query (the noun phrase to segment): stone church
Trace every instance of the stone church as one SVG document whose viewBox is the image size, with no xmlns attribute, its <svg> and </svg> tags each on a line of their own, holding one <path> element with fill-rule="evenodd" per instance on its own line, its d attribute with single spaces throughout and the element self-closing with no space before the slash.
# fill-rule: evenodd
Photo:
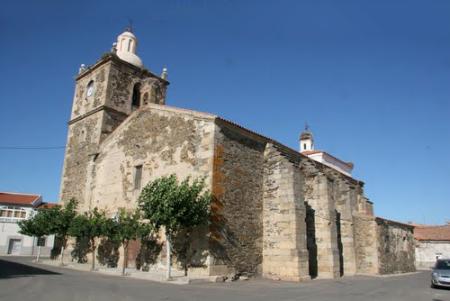
<svg viewBox="0 0 450 301">
<path fill-rule="evenodd" d="M 61 187 L 61 201 L 66 201 L 73 197 L 79 201 L 81 212 L 98 206 L 112 214 L 120 208 L 134 208 L 142 187 L 153 179 L 174 173 L 180 178 L 205 176 L 208 188 L 213 194 L 211 223 L 205 235 L 199 235 L 196 245 L 203 257 L 202 267 L 191 268 L 192 272 L 208 275 L 243 273 L 277 279 L 298 281 L 313 278 L 336 278 L 344 275 L 404 272 L 414 270 L 414 246 L 411 226 L 396 222 L 374 217 L 372 203 L 364 196 L 364 183 L 351 176 L 353 164 L 341 160 L 323 151 L 314 150 L 313 134 L 307 128 L 299 137 L 300 150 L 292 149 L 276 141 L 215 115 L 168 106 L 165 97 L 168 86 L 167 70 L 157 75 L 146 69 L 136 53 L 137 39 L 129 29 L 119 35 L 110 53 L 104 54 L 92 67 L 82 65 L 77 76 L 71 116 L 68 125 L 68 134 Z"/>
</svg>

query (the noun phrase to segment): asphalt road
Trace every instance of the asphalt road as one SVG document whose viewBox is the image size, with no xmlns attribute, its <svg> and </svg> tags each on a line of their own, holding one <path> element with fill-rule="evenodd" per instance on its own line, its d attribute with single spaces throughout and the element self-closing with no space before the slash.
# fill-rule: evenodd
<svg viewBox="0 0 450 301">
<path fill-rule="evenodd" d="M 32 264 L 30 258 L 0 257 L 0 300 L 17 301 L 29 300 L 64 301 L 78 300 L 83 301 L 94 300 L 98 301 L 159 300 L 212 300 L 216 301 L 243 300 L 273 301 L 282 300 L 306 300 L 310 301 L 345 300 L 351 301 L 362 300 L 428 301 L 450 301 L 450 289 L 430 289 L 429 271 L 406 275 L 390 277 L 345 277 L 338 280 L 317 280 L 300 283 L 260 280 L 241 281 L 229 283 L 210 283 L 190 285 L 180 285 L 166 284 L 128 278 L 102 275 L 48 266 Z"/>
</svg>

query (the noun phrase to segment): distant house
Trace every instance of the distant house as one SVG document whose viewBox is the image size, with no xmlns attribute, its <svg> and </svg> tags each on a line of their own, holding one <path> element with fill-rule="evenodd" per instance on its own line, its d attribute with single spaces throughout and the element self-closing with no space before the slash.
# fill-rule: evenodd
<svg viewBox="0 0 450 301">
<path fill-rule="evenodd" d="M 11 255 L 34 255 L 37 253 L 38 239 L 37 237 L 32 237 L 20 234 L 19 231 L 18 221 L 32 217 L 38 209 L 53 206 L 51 203 L 43 203 L 41 195 L 3 192 L 0 192 L 0 255 L 10 254 Z M 54 243 L 54 235 L 41 238 L 41 256 L 49 256 Z"/>
<path fill-rule="evenodd" d="M 414 235 L 416 242 L 416 269 L 427 269 L 434 265 L 437 258 L 450 258 L 450 222 L 446 225 L 436 226 L 416 225 L 414 229 Z"/>
</svg>

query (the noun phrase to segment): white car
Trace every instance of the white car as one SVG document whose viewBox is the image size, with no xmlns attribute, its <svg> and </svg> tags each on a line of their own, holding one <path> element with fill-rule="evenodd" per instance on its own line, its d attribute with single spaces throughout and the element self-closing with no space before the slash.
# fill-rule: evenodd
<svg viewBox="0 0 450 301">
<path fill-rule="evenodd" d="M 432 271 L 431 278 L 431 285 L 433 288 L 438 287 L 445 287 L 450 288 L 450 259 L 438 259 Z"/>
</svg>

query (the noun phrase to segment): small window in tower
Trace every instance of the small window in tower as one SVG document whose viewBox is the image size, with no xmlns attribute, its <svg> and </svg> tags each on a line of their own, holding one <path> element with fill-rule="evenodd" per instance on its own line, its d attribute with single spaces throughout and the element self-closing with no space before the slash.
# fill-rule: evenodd
<svg viewBox="0 0 450 301">
<path fill-rule="evenodd" d="M 140 83 L 136 83 L 133 88 L 132 101 L 132 109 L 136 109 L 140 107 Z"/>
<path fill-rule="evenodd" d="M 136 166 L 135 166 L 134 183 L 134 188 L 135 190 L 139 190 L 141 187 L 142 174 L 142 170 L 143 166 L 142 165 L 138 165 Z"/>
<path fill-rule="evenodd" d="M 304 150 L 306 150 L 306 146 L 307 148 L 306 144 L 305 142 L 303 146 Z"/>
<path fill-rule="evenodd" d="M 130 52 L 132 40 L 130 38 L 128 41 L 128 52 Z"/>
</svg>

